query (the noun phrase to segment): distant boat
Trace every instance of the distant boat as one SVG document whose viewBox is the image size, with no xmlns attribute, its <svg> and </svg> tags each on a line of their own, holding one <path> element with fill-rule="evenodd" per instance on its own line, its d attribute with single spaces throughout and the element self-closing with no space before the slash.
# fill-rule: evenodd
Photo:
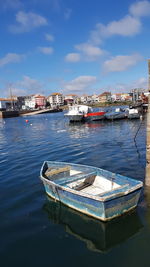
<svg viewBox="0 0 150 267">
<path fill-rule="evenodd" d="M 107 112 L 101 111 L 94 112 L 92 108 L 90 106 L 84 105 L 72 105 L 74 106 L 70 106 L 69 109 L 68 113 L 65 114 L 66 117 L 68 117 L 70 122 L 77 122 L 81 121 L 85 122 L 90 121 L 95 121 L 104 119 L 105 113 Z"/>
<path fill-rule="evenodd" d="M 43 163 L 40 174 L 42 180 L 47 194 L 51 197 L 74 209 L 92 217 L 99 219 L 103 221 L 107 221 L 119 216 L 135 208 L 137 205 L 140 195 L 141 190 L 143 183 L 139 181 L 117 174 L 95 167 L 84 165 L 70 163 L 60 162 L 47 161 Z"/>
<path fill-rule="evenodd" d="M 140 117 L 140 113 L 137 108 L 130 108 L 129 110 L 128 108 L 127 115 L 128 119 L 139 119 Z"/>
<path fill-rule="evenodd" d="M 122 119 L 127 117 L 127 113 L 126 109 L 118 108 L 117 107 L 114 111 L 106 112 L 105 117 L 105 118 L 109 120 Z"/>
</svg>

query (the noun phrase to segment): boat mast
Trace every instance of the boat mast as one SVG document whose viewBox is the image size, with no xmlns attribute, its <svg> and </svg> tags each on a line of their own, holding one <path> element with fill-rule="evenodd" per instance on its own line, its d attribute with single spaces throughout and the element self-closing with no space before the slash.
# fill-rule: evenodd
<svg viewBox="0 0 150 267">
<path fill-rule="evenodd" d="M 14 107 L 13 99 L 12 92 L 12 88 L 10 83 L 9 85 L 9 91 L 11 103 L 11 108 L 13 111 Z"/>
</svg>

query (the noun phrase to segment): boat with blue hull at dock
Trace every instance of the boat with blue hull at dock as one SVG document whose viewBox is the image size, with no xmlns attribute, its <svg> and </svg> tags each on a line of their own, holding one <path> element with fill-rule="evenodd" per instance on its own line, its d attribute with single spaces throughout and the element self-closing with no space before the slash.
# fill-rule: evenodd
<svg viewBox="0 0 150 267">
<path fill-rule="evenodd" d="M 41 180 L 42 180 L 47 194 L 51 197 L 76 210 L 93 217 L 99 219 L 103 221 L 107 221 L 119 216 L 133 209 L 137 206 L 139 199 L 143 183 L 140 181 L 135 180 L 128 177 L 117 174 L 95 167 L 84 165 L 63 162 L 45 161 L 42 166 L 40 174 Z"/>
<path fill-rule="evenodd" d="M 115 108 L 117 109 L 107 112 L 106 111 L 105 118 L 109 120 L 123 119 L 127 118 L 127 110 L 125 109 L 119 108 Z"/>
</svg>

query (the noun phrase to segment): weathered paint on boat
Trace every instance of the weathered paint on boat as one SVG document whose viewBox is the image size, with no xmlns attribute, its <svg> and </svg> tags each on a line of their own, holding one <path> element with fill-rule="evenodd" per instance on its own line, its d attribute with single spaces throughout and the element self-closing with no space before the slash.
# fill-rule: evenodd
<svg viewBox="0 0 150 267">
<path fill-rule="evenodd" d="M 110 220 L 123 214 L 136 207 L 138 202 L 141 190 L 143 183 L 127 177 L 117 174 L 115 174 L 105 170 L 99 168 L 76 164 L 71 164 L 59 162 L 44 162 L 41 171 L 41 178 L 45 187 L 46 193 L 51 197 L 58 201 L 59 201 L 72 208 L 83 213 L 93 217 L 101 220 L 106 221 Z M 89 194 L 72 189 L 66 186 L 60 184 L 54 181 L 46 179 L 43 174 L 48 166 L 65 166 L 68 165 L 77 169 L 83 168 L 81 169 L 86 169 L 86 171 L 95 172 L 105 178 L 113 183 L 119 183 L 120 187 L 110 191 L 104 192 L 98 196 Z"/>
<path fill-rule="evenodd" d="M 106 111 L 105 118 L 109 120 L 122 119 L 127 117 L 127 111 L 125 110 L 120 109 L 122 108 L 117 108 L 113 111 L 107 112 Z"/>
</svg>

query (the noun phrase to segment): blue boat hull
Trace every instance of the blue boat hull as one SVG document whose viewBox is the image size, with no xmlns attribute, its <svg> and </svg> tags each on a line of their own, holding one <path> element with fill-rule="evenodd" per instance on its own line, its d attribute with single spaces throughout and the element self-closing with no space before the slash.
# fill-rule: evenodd
<svg viewBox="0 0 150 267">
<path fill-rule="evenodd" d="M 103 221 L 107 221 L 119 216 L 127 212 L 128 212 L 136 207 L 139 199 L 141 190 L 139 189 L 125 196 L 120 197 L 104 202 L 93 199 L 75 194 L 71 192 L 64 190 L 60 189 L 62 188 L 52 186 L 47 183 L 44 183 L 45 189 L 47 194 L 54 199 L 61 202 L 66 205 L 72 208 L 85 214 L 101 220 Z"/>
<path fill-rule="evenodd" d="M 137 206 L 142 186 L 142 182 L 134 180 L 126 177 L 126 182 L 129 182 L 131 180 L 131 183 L 137 183 L 137 185 L 134 185 L 134 190 L 127 189 L 127 192 L 124 193 L 123 189 L 118 189 L 113 193 L 106 192 L 103 197 L 99 197 L 90 196 L 80 193 L 79 191 L 73 190 L 65 186 L 65 187 L 45 179 L 42 176 L 43 185 L 44 183 L 46 193 L 51 197 L 56 200 L 61 202 L 66 205 L 76 210 L 85 214 L 104 221 L 108 221 L 125 213 L 133 209 Z M 98 168 L 94 168 L 100 170 L 102 174 L 109 177 L 111 173 Z M 127 187 L 128 184 L 122 186 L 122 188 Z M 124 176 L 118 175 L 119 179 Z"/>
<path fill-rule="evenodd" d="M 127 117 L 125 112 L 117 112 L 119 113 L 115 112 L 110 112 L 112 113 L 106 113 L 105 118 L 109 120 L 123 119 Z"/>
</svg>

